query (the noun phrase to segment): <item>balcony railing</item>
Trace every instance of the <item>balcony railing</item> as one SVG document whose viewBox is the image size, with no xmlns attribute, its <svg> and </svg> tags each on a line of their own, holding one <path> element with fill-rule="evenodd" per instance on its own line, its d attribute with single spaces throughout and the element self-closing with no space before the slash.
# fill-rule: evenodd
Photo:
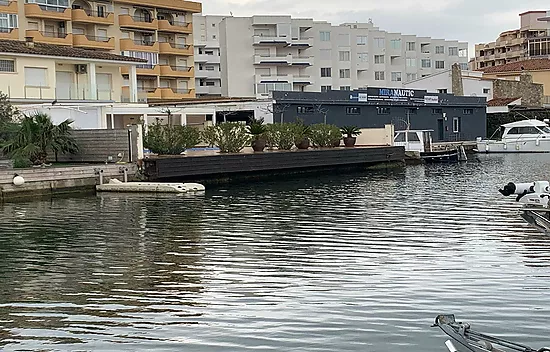
<svg viewBox="0 0 550 352">
<path fill-rule="evenodd" d="M 109 17 L 110 14 L 112 14 L 111 12 L 103 11 L 90 10 L 86 9 L 82 9 L 86 14 L 87 16 L 101 18 L 105 18 Z"/>
<path fill-rule="evenodd" d="M 114 14 L 111 12 L 101 11 L 97 11 L 85 9 L 72 9 L 72 20 L 75 22 L 93 23 L 104 24 L 114 24 Z"/>
<path fill-rule="evenodd" d="M 150 70 L 154 69 L 156 65 L 152 64 L 141 64 L 136 66 L 137 69 L 146 69 Z"/>
<path fill-rule="evenodd" d="M 136 22 L 142 22 L 149 23 L 153 23 L 154 18 L 147 16 L 129 16 Z"/>
<path fill-rule="evenodd" d="M 101 36 L 85 35 L 86 38 L 91 41 L 102 42 L 110 42 L 108 41 L 112 38 L 110 37 Z"/>
<path fill-rule="evenodd" d="M 151 93 L 155 93 L 155 92 L 157 88 L 155 87 L 139 87 L 137 88 L 138 92 Z"/>
<path fill-rule="evenodd" d="M 155 42 L 151 40 L 135 39 L 134 38 L 133 42 L 135 45 L 148 46 L 152 46 L 156 43 Z"/>
<path fill-rule="evenodd" d="M 190 48 L 190 45 L 186 44 L 180 44 L 172 42 L 166 42 L 173 48 L 177 49 L 186 50 Z"/>
<path fill-rule="evenodd" d="M 0 0 L 0 10 L 2 13 L 6 13 L 17 14 L 18 12 L 18 6 L 17 1 Z"/>
<path fill-rule="evenodd" d="M 66 38 L 68 34 L 69 33 L 58 31 L 42 31 L 40 32 L 44 37 L 55 38 Z"/>
<path fill-rule="evenodd" d="M 194 67 L 182 66 L 169 66 L 172 70 L 180 72 L 190 72 L 193 68 Z"/>
</svg>

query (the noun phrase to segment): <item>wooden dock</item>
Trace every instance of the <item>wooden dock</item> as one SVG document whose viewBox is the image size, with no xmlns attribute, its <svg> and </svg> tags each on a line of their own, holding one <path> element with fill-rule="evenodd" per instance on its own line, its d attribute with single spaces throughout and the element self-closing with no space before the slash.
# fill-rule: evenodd
<svg viewBox="0 0 550 352">
<path fill-rule="evenodd" d="M 222 154 L 215 152 L 195 152 L 180 156 L 153 157 L 144 159 L 144 175 L 149 181 L 164 180 L 192 180 L 205 183 L 230 181 L 234 179 L 277 175 L 282 174 L 320 172 L 366 168 L 371 165 L 383 165 L 397 162 L 400 163 L 404 162 L 405 154 L 403 147 L 396 147 L 385 146 L 379 147 L 338 148 L 285 151 L 246 152 L 235 154 Z"/>
</svg>

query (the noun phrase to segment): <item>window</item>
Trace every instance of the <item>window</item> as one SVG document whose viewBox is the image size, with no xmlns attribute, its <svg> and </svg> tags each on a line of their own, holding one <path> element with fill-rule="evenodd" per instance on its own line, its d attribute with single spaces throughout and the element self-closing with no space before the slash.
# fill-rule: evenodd
<svg viewBox="0 0 550 352">
<path fill-rule="evenodd" d="M 350 78 L 350 69 L 340 69 L 339 72 L 340 78 Z"/>
<path fill-rule="evenodd" d="M 443 94 L 447 94 L 448 92 L 448 90 L 446 89 L 438 89 L 438 93 Z"/>
<path fill-rule="evenodd" d="M 416 51 L 416 42 L 407 42 L 407 51 Z"/>
<path fill-rule="evenodd" d="M 339 54 L 339 61 L 350 61 L 350 51 L 340 51 Z"/>
<path fill-rule="evenodd" d="M 17 15 L 13 14 L 8 14 L 0 13 L 0 32 L 8 32 L 12 30 L 10 29 L 17 28 L 18 26 L 17 19 Z"/>
<path fill-rule="evenodd" d="M 435 49 L 435 54 L 444 54 L 445 52 L 444 46 L 436 46 Z"/>
<path fill-rule="evenodd" d="M 366 36 L 358 36 L 357 35 L 356 40 L 357 45 L 367 45 L 368 39 L 368 37 Z"/>
<path fill-rule="evenodd" d="M 377 107 L 377 114 L 380 115 L 386 115 L 390 114 L 390 108 L 388 107 Z"/>
<path fill-rule="evenodd" d="M 25 85 L 31 87 L 47 87 L 47 68 L 24 67 L 25 77 Z"/>
<path fill-rule="evenodd" d="M 349 115 L 359 115 L 361 112 L 361 108 L 359 107 L 346 107 L 346 114 Z"/>
<path fill-rule="evenodd" d="M 384 64 L 385 60 L 385 59 L 384 55 L 374 55 L 374 63 L 377 64 Z"/>
<path fill-rule="evenodd" d="M 407 78 L 407 82 L 412 81 L 417 79 L 417 74 L 415 73 L 407 73 L 406 80 Z"/>
<path fill-rule="evenodd" d="M 331 35 L 330 31 L 320 31 L 320 40 L 323 41 L 330 41 L 331 39 Z"/>
<path fill-rule="evenodd" d="M 458 47 L 450 47 L 448 48 L 449 52 L 449 56 L 458 56 Z"/>
<path fill-rule="evenodd" d="M 444 61 L 436 60 L 435 63 L 435 68 L 438 69 L 444 69 L 445 67 L 445 63 Z"/>
<path fill-rule="evenodd" d="M 1 59 L 0 62 L 0 72 L 15 72 L 15 61 L 13 60 Z"/>
<path fill-rule="evenodd" d="M 368 53 L 364 52 L 360 53 L 358 53 L 358 61 L 363 62 L 368 62 Z"/>
<path fill-rule="evenodd" d="M 256 94 L 268 94 L 273 91 L 292 91 L 292 84 L 282 82 L 278 83 L 262 83 L 256 84 Z"/>
<path fill-rule="evenodd" d="M 421 44 L 421 53 L 430 53 L 430 48 L 429 44 Z"/>
<path fill-rule="evenodd" d="M 331 77 L 331 68 L 329 67 L 327 68 L 321 68 L 321 77 Z"/>
<path fill-rule="evenodd" d="M 432 114 L 442 114 L 442 109 L 440 108 L 432 108 Z"/>
<path fill-rule="evenodd" d="M 464 109 L 463 112 L 464 115 L 472 115 L 473 113 L 473 109 Z"/>
<path fill-rule="evenodd" d="M 532 126 L 527 126 L 529 127 L 517 127 L 511 128 L 508 134 L 518 135 L 527 134 L 532 134 L 537 135 L 541 133 L 536 127 Z"/>
<path fill-rule="evenodd" d="M 212 35 L 212 39 L 215 40 L 216 39 L 216 35 Z"/>
<path fill-rule="evenodd" d="M 314 112 L 314 107 L 312 106 L 298 106 L 297 109 L 297 113 L 300 114 L 313 114 Z"/>
<path fill-rule="evenodd" d="M 396 82 L 400 82 L 402 81 L 402 77 L 401 72 L 391 72 L 391 81 Z"/>
<path fill-rule="evenodd" d="M 459 65 L 461 70 L 465 71 L 469 69 L 468 64 L 469 63 L 460 63 Z"/>
<path fill-rule="evenodd" d="M 460 57 L 468 57 L 468 49 L 464 48 L 460 49 L 459 48 L 458 55 Z"/>
<path fill-rule="evenodd" d="M 460 133 L 461 129 L 461 118 L 459 117 L 454 117 L 453 120 L 453 133 Z"/>
<path fill-rule="evenodd" d="M 483 88 L 483 94 L 489 94 L 490 93 L 490 89 L 488 88 Z"/>
<path fill-rule="evenodd" d="M 385 38 L 374 38 L 374 43 L 375 47 L 382 48 L 386 47 L 385 46 Z"/>
<path fill-rule="evenodd" d="M 332 90 L 332 88 L 329 84 L 328 86 L 321 86 L 321 92 L 328 92 Z"/>
<path fill-rule="evenodd" d="M 351 86 L 341 86 L 340 89 L 342 91 L 349 91 L 351 90 Z"/>
<path fill-rule="evenodd" d="M 391 39 L 390 42 L 390 47 L 393 49 L 401 49 L 401 39 Z"/>
<path fill-rule="evenodd" d="M 320 49 L 320 60 L 332 60 L 331 49 Z"/>
<path fill-rule="evenodd" d="M 383 71 L 376 71 L 374 72 L 375 76 L 375 80 L 377 81 L 380 81 L 385 80 L 385 72 Z"/>
<path fill-rule="evenodd" d="M 45 7 L 46 9 L 50 10 L 54 10 L 57 8 L 68 8 L 69 6 L 69 1 L 67 0 L 28 0 L 27 3 L 34 3 L 39 4 Z"/>
<path fill-rule="evenodd" d="M 421 67 L 424 68 L 431 68 L 431 60 L 429 59 L 422 59 L 421 62 Z"/>
<path fill-rule="evenodd" d="M 416 59 L 414 58 L 406 58 L 406 66 L 409 67 L 415 67 L 416 65 Z"/>
</svg>

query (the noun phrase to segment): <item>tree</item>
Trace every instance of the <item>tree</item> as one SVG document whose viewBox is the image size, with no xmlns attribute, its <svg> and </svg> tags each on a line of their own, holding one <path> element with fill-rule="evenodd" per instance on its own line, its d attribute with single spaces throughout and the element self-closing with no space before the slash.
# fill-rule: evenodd
<svg viewBox="0 0 550 352">
<path fill-rule="evenodd" d="M 7 95 L 0 91 L 0 126 L 9 123 L 13 122 L 20 115 L 19 110 L 10 103 Z"/>
<path fill-rule="evenodd" d="M 73 120 L 66 120 L 55 126 L 48 114 L 42 113 L 36 113 L 32 115 L 23 117 L 14 136 L 3 146 L 2 151 L 13 158 L 25 158 L 35 165 L 47 164 L 48 160 L 48 153 L 53 152 L 57 155 L 59 153 L 77 153 L 79 149 L 74 139 L 71 135 L 72 128 L 70 126 Z"/>
<path fill-rule="evenodd" d="M 280 114 L 281 118 L 281 123 L 285 122 L 284 121 L 284 113 L 292 106 L 289 104 L 272 104 L 262 108 L 260 109 L 268 113 L 272 114 L 273 120 L 274 123 L 275 121 L 275 114 Z"/>
</svg>

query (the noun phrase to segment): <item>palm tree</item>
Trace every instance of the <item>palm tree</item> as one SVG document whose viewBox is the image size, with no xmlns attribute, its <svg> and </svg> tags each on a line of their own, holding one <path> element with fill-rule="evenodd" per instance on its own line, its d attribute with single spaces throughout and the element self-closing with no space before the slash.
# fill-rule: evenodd
<svg viewBox="0 0 550 352">
<path fill-rule="evenodd" d="M 44 113 L 36 113 L 29 116 L 24 116 L 20 123 L 19 127 L 13 138 L 6 143 L 2 148 L 3 152 L 14 158 L 24 158 L 28 159 L 35 165 L 47 164 L 48 160 L 48 153 L 53 152 L 57 156 L 58 153 L 74 153 L 78 152 L 78 146 L 71 134 L 71 129 L 72 120 L 66 120 L 57 125 L 53 123 L 49 115 Z"/>
</svg>

